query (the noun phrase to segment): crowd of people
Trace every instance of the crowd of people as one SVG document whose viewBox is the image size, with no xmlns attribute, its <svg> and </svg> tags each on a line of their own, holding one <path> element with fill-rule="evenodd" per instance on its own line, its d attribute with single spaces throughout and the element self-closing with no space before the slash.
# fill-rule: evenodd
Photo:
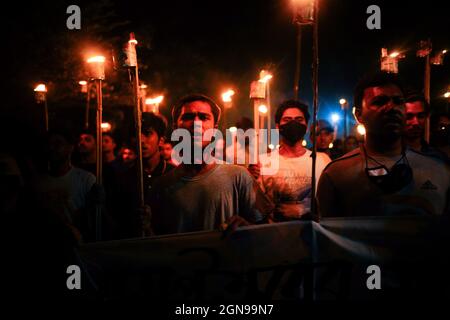
<svg viewBox="0 0 450 320">
<path fill-rule="evenodd" d="M 168 121 L 155 113 L 143 113 L 141 139 L 143 168 L 144 206 L 139 205 L 138 174 L 135 144 L 124 144 L 119 150 L 115 135 L 103 133 L 103 180 L 101 185 L 97 183 L 96 133 L 85 131 L 75 137 L 63 130 L 50 130 L 43 143 L 46 157 L 45 170 L 25 181 L 16 160 L 6 153 L 1 155 L 2 171 L 2 210 L 11 213 L 20 211 L 22 207 L 32 204 L 37 215 L 29 221 L 45 220 L 48 226 L 60 228 L 66 236 L 76 242 L 133 238 L 137 237 L 235 228 L 244 225 L 326 217 L 380 216 L 391 215 L 444 215 L 449 213 L 450 185 L 449 162 L 449 114 L 433 115 L 430 122 L 431 144 L 424 139 L 426 123 L 430 116 L 430 107 L 422 95 L 407 93 L 396 75 L 380 72 L 365 77 L 357 85 L 354 94 L 355 119 L 366 128 L 364 141 L 350 135 L 340 144 L 335 140 L 333 127 L 325 120 L 318 119 L 316 129 L 317 154 L 305 147 L 303 141 L 307 131 L 313 129 L 308 105 L 301 101 L 289 100 L 280 103 L 275 113 L 275 125 L 281 136 L 279 147 L 260 157 L 277 155 L 280 164 L 275 174 L 263 174 L 261 169 L 267 162 L 239 165 L 204 161 L 179 164 L 171 154 L 175 143 L 170 140 Z M 201 132 L 218 127 L 222 109 L 210 98 L 201 94 L 191 94 L 180 99 L 172 111 L 172 129 L 185 129 L 194 135 L 194 122 L 201 122 Z M 315 175 L 317 212 L 311 212 L 313 171 L 312 166 L 315 154 Z M 253 127 L 250 120 L 242 119 L 237 126 L 246 129 Z M 211 141 L 201 140 L 200 147 L 204 150 Z M 238 152 L 249 152 L 242 145 Z M 192 140 L 192 146 L 200 142 Z"/>
</svg>

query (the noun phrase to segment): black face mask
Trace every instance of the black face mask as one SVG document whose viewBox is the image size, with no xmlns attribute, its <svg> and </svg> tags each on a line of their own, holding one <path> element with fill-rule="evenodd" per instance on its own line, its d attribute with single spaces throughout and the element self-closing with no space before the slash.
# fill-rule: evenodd
<svg viewBox="0 0 450 320">
<path fill-rule="evenodd" d="M 292 120 L 287 123 L 280 126 L 279 125 L 280 130 L 280 134 L 289 142 L 293 144 L 297 142 L 303 138 L 305 134 L 307 129 L 306 125 L 300 123 L 294 120 Z"/>
</svg>

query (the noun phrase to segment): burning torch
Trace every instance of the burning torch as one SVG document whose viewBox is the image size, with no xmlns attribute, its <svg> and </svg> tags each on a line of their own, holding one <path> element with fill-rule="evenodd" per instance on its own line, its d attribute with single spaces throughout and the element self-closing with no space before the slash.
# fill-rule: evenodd
<svg viewBox="0 0 450 320">
<path fill-rule="evenodd" d="M 96 85 L 97 92 L 96 125 L 96 167 L 97 183 L 101 188 L 102 182 L 102 114 L 102 82 L 105 78 L 105 72 L 104 68 L 105 58 L 104 56 L 95 56 L 88 59 L 87 61 L 89 68 L 89 77 L 90 81 L 94 81 Z M 99 240 L 101 239 L 101 204 L 97 204 L 95 221 L 96 227 L 96 239 Z"/>
<path fill-rule="evenodd" d="M 144 208 L 145 205 L 144 200 L 143 171 L 142 150 L 141 140 L 142 110 L 140 100 L 140 92 L 137 57 L 136 48 L 137 43 L 134 33 L 130 33 L 130 38 L 124 47 L 125 60 L 124 65 L 129 71 L 130 77 L 132 80 L 134 92 L 134 118 L 135 122 L 136 146 L 137 170 L 138 204 L 139 208 Z M 146 235 L 145 229 L 144 231 L 143 229 L 142 236 Z"/>
<path fill-rule="evenodd" d="M 47 94 L 47 88 L 45 84 L 38 84 L 34 90 L 35 94 L 36 101 L 38 104 L 43 103 L 44 107 L 45 124 L 45 128 L 48 133 L 49 127 L 49 123 L 48 110 L 46 94 Z"/>
<path fill-rule="evenodd" d="M 86 95 L 86 100 L 85 117 L 85 121 L 84 126 L 87 131 L 89 127 L 89 120 L 90 100 L 90 93 L 91 87 L 89 82 L 84 80 L 80 80 L 82 81 L 79 81 L 80 89 L 81 93 L 85 93 Z"/>
</svg>

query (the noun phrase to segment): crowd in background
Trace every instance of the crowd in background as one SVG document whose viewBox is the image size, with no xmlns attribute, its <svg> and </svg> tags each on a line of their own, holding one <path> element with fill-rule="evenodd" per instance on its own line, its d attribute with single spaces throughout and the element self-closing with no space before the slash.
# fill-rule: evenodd
<svg viewBox="0 0 450 320">
<path fill-rule="evenodd" d="M 158 114 L 143 113 L 141 136 L 145 206 L 139 205 L 138 175 L 136 153 L 136 139 L 124 142 L 112 132 L 103 133 L 103 162 L 102 185 L 97 183 L 96 137 L 94 132 L 85 131 L 76 134 L 62 129 L 51 129 L 41 141 L 39 158 L 32 154 L 26 159 L 17 159 L 6 150 L 1 154 L 2 172 L 2 211 L 10 214 L 25 213 L 26 221 L 39 228 L 57 230 L 76 242 L 86 242 L 219 229 L 257 223 L 273 223 L 298 219 L 311 219 L 312 151 L 304 147 L 304 137 L 312 128 L 308 105 L 300 101 L 290 100 L 279 103 L 275 116 L 275 125 L 281 136 L 280 145 L 273 150 L 267 149 L 268 154 L 278 153 L 279 169 L 274 175 L 261 175 L 261 163 L 240 165 L 224 164 L 181 164 L 172 157 L 172 149 L 177 142 L 171 141 L 169 129 L 184 128 L 193 133 L 193 121 L 202 121 L 202 130 L 218 127 L 222 109 L 210 98 L 199 93 L 182 97 L 174 107 L 170 121 Z M 328 121 L 319 118 L 316 129 L 316 160 L 317 214 L 323 216 L 342 216 L 420 214 L 442 215 L 448 212 L 449 113 L 432 114 L 430 124 L 431 139 L 428 143 L 424 138 L 426 120 L 430 118 L 430 107 L 422 95 L 408 92 L 393 74 L 378 73 L 362 80 L 355 90 L 355 117 L 367 130 L 365 140 L 351 135 L 342 140 L 336 139 L 334 129 Z M 244 130 L 254 127 L 251 119 L 243 118 L 236 123 L 236 127 Z M 248 153 L 248 146 L 233 145 L 237 152 Z M 205 148 L 209 141 L 201 141 L 201 148 Z"/>
</svg>

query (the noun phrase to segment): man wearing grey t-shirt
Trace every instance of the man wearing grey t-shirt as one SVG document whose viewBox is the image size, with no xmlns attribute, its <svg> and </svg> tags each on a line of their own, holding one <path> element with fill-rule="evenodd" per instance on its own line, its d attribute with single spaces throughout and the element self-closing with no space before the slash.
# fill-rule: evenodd
<svg viewBox="0 0 450 320">
<path fill-rule="evenodd" d="M 324 217 L 359 216 L 404 215 L 436 215 L 449 214 L 450 175 L 448 166 L 441 160 L 406 148 L 402 138 L 405 127 L 405 109 L 403 88 L 395 74 L 379 73 L 366 77 L 357 85 L 354 96 L 355 116 L 359 123 L 363 124 L 366 130 L 365 142 L 361 147 L 332 162 L 325 168 L 319 181 L 317 197 L 319 213 Z"/>
<path fill-rule="evenodd" d="M 151 190 L 152 228 L 155 234 L 165 234 L 215 230 L 226 224 L 233 228 L 251 223 L 259 223 L 263 222 L 271 209 L 271 205 L 260 205 L 260 201 L 256 182 L 244 168 L 238 166 L 226 164 L 209 163 L 202 157 L 201 161 L 194 161 L 195 152 L 191 152 L 189 163 L 182 163 L 175 169 L 156 180 Z M 221 111 L 219 107 L 213 100 L 206 96 L 198 94 L 183 97 L 171 112 L 175 128 L 189 130 L 192 149 L 197 145 L 203 151 L 210 142 L 203 139 L 199 141 L 194 138 L 194 126 L 200 124 L 202 136 L 206 130 L 217 128 Z"/>
</svg>

